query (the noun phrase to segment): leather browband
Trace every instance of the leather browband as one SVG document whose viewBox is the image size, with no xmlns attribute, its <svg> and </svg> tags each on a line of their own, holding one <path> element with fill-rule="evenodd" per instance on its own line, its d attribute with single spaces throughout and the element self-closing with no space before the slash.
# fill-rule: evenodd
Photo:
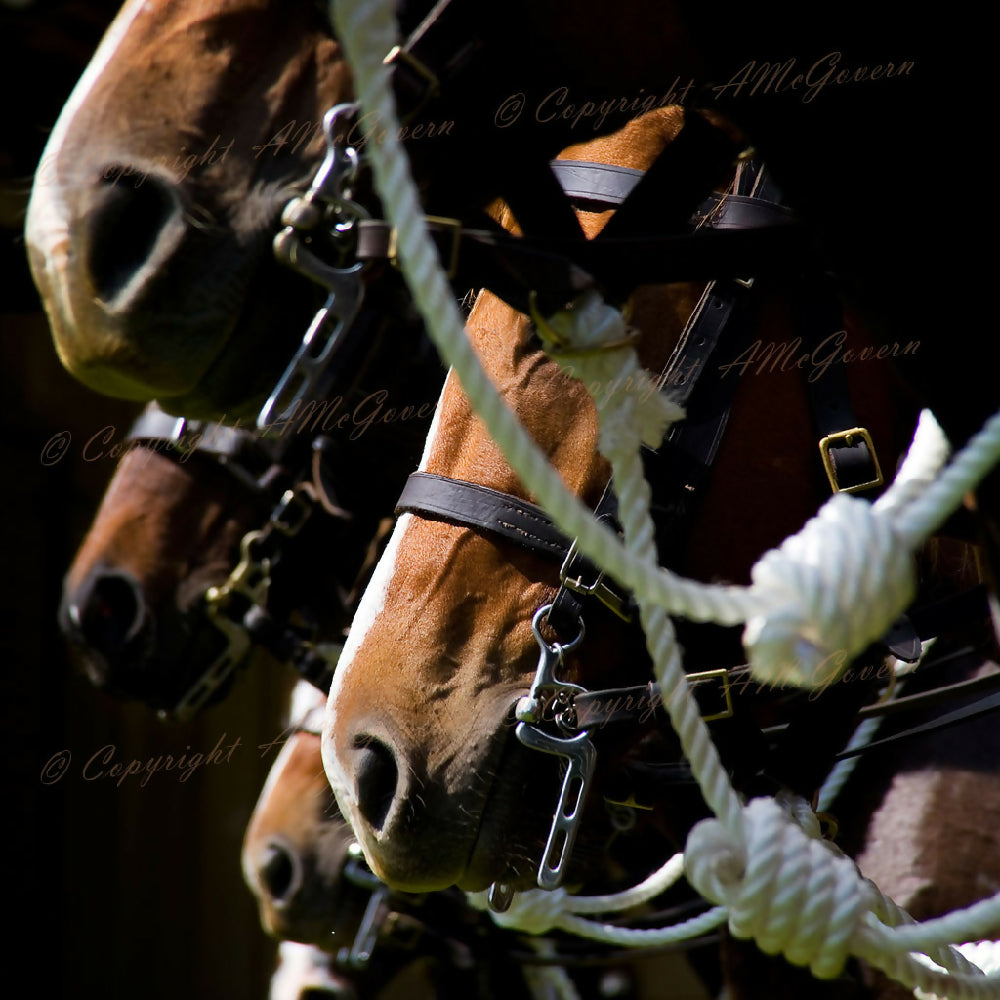
<svg viewBox="0 0 1000 1000">
<path fill-rule="evenodd" d="M 551 518 L 537 506 L 509 495 L 478 485 L 424 472 L 415 472 L 409 476 L 396 506 L 396 514 L 415 513 L 424 517 L 431 515 L 458 526 L 489 531 L 534 552 L 562 560 L 569 551 L 571 542 L 555 525 Z"/>
<path fill-rule="evenodd" d="M 623 203 L 632 192 L 644 174 L 643 170 L 587 161 L 567 160 L 554 160 L 549 164 L 565 195 L 572 200 L 598 203 L 614 207 Z"/>
</svg>

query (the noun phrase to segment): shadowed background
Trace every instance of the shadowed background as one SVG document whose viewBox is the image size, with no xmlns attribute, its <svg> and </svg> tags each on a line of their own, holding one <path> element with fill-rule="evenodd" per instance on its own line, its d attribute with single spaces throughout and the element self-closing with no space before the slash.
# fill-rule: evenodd
<svg viewBox="0 0 1000 1000">
<path fill-rule="evenodd" d="M 4 95 L 0 136 L 0 454 L 4 562 L 0 598 L 5 865 L 14 935 L 8 934 L 8 970 L 29 964 L 29 994 L 49 998 L 169 998 L 254 1000 L 265 997 L 276 950 L 260 928 L 254 901 L 241 880 L 239 851 L 244 829 L 277 748 L 262 757 L 256 746 L 277 737 L 291 671 L 262 663 L 243 677 L 227 700 L 187 726 L 161 724 L 148 707 L 118 703 L 94 690 L 70 662 L 56 622 L 62 580 L 116 465 L 112 459 L 85 461 L 81 451 L 86 440 L 110 423 L 123 436 L 139 406 L 102 398 L 78 385 L 59 365 L 28 271 L 21 229 L 30 178 L 59 111 L 119 4 L 114 0 L 36 2 L 18 10 L 0 3 L 0 92 Z M 113 744 L 117 761 L 210 751 L 222 736 L 225 747 L 240 739 L 228 763 L 199 768 L 182 783 L 177 772 L 154 774 L 142 788 L 139 777 L 85 781 L 81 772 L 89 756 Z M 72 756 L 62 779 L 46 785 L 40 775 L 50 758 L 64 750 Z M 64 457 L 43 465 L 45 442 L 64 431 L 72 436 Z"/>
</svg>

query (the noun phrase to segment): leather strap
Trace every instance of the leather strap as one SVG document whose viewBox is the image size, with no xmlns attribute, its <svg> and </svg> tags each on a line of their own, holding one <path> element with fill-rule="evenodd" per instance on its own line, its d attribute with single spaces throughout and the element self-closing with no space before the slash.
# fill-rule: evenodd
<svg viewBox="0 0 1000 1000">
<path fill-rule="evenodd" d="M 384 61 L 393 69 L 393 85 L 400 123 L 409 123 L 434 99 L 447 89 L 471 66 L 483 47 L 481 35 L 481 21 L 476 9 L 478 5 L 440 0 L 401 46 L 396 47 Z"/>
<path fill-rule="evenodd" d="M 924 723 L 884 738 L 873 740 L 858 747 L 840 752 L 836 757 L 837 760 L 848 759 L 876 749 L 882 749 L 899 741 L 957 725 L 980 717 L 1000 709 L 1000 690 L 995 690 L 1000 683 L 1000 671 L 978 680 L 985 683 L 978 685 L 991 687 L 991 692 L 960 708 Z M 970 692 L 971 681 L 967 685 L 956 685 L 941 689 L 936 694 L 948 691 L 952 696 Z"/>
<path fill-rule="evenodd" d="M 415 472 L 409 476 L 396 506 L 396 514 L 415 513 L 423 517 L 431 516 L 462 527 L 488 531 L 531 551 L 562 560 L 569 551 L 571 542 L 555 525 L 551 518 L 537 506 L 512 496 L 479 485 L 424 472 Z"/>
<path fill-rule="evenodd" d="M 855 433 L 848 442 L 842 435 L 859 426 L 852 407 L 845 366 L 833 364 L 827 367 L 819 377 L 807 377 L 806 382 L 814 424 L 820 440 L 834 439 L 823 449 L 832 467 L 831 489 L 868 493 L 880 485 L 880 477 L 874 454 L 865 440 Z M 809 279 L 801 278 L 798 287 L 797 308 L 804 350 L 814 351 L 844 329 L 842 305 L 830 278 L 824 275 L 816 275 Z M 868 489 L 859 489 L 869 483 Z"/>
<path fill-rule="evenodd" d="M 132 424 L 126 439 L 142 445 L 164 442 L 173 450 L 182 452 L 197 451 L 223 459 L 234 459 L 254 453 L 258 459 L 270 460 L 259 437 L 251 431 L 219 423 L 212 423 L 171 416 L 163 411 L 155 402 L 150 402 Z"/>
<path fill-rule="evenodd" d="M 550 166 L 566 197 L 577 202 L 592 203 L 606 208 L 619 206 L 628 198 L 643 175 L 645 171 L 608 164 L 573 160 L 556 160 L 551 162 Z"/>
<path fill-rule="evenodd" d="M 699 208 L 693 220 L 696 224 L 705 224 L 716 230 L 730 230 L 751 229 L 794 224 L 795 218 L 790 209 L 780 204 L 749 196 L 729 194 L 723 198 L 713 197 L 705 200 Z"/>
<path fill-rule="evenodd" d="M 219 423 L 212 423 L 171 416 L 162 411 L 155 402 L 150 402 L 132 425 L 125 440 L 139 447 L 157 452 L 180 462 L 185 462 L 191 454 L 198 453 L 213 460 L 243 486 L 258 494 L 268 489 L 270 479 L 276 468 L 278 457 L 275 446 L 252 431 Z"/>
</svg>

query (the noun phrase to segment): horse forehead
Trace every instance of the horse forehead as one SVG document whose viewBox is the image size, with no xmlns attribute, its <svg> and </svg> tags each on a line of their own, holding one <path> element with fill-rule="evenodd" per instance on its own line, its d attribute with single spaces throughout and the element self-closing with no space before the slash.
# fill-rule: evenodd
<svg viewBox="0 0 1000 1000">
<path fill-rule="evenodd" d="M 311 788 L 318 790 L 325 788 L 326 781 L 322 766 L 320 740 L 315 734 L 298 732 L 291 735 L 284 743 L 267 776 L 255 809 L 252 828 L 258 833 L 296 818 L 313 821 L 312 809 L 302 807 L 313 802 L 313 798 L 303 799 L 303 793 Z"/>
</svg>

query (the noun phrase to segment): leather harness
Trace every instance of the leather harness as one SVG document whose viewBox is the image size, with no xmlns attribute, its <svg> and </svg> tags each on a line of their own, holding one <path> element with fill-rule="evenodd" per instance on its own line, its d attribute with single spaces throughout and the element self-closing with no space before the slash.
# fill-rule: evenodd
<svg viewBox="0 0 1000 1000">
<path fill-rule="evenodd" d="M 657 453 L 644 453 L 647 478 L 651 480 L 660 559 L 668 565 L 675 560 L 694 517 L 728 418 L 736 381 L 719 378 L 719 367 L 707 363 L 725 334 L 727 345 L 740 344 L 749 333 L 751 278 L 711 282 L 659 380 L 688 411 Z M 488 533 L 561 563 L 560 587 L 547 617 L 562 642 L 579 633 L 585 599 L 594 596 L 627 622 L 636 620 L 634 602 L 576 550 L 542 509 L 524 500 L 478 485 L 424 472 L 411 474 L 397 504 L 396 514 L 409 513 Z M 825 470 L 832 489 L 869 493 L 882 486 L 882 476 L 871 440 L 853 415 L 844 371 L 832 365 L 821 378 L 805 382 Z M 695 224 L 738 227 L 791 224 L 765 172 L 750 164 L 737 184 L 752 185 L 753 195 L 737 186 L 735 194 L 705 201 L 694 217 Z M 581 724 L 597 730 L 649 722 L 665 725 L 661 692 L 652 685 L 575 694 L 572 708 Z M 836 760 L 967 720 L 1000 708 L 1000 671 L 977 682 L 946 685 L 909 700 L 901 698 L 899 711 L 987 690 L 974 702 L 921 725 L 846 752 L 829 747 Z M 914 662 L 920 657 L 921 641 L 935 636 L 943 623 L 981 621 L 987 613 L 985 590 L 977 588 L 927 614 L 915 610 L 896 623 L 881 647 L 903 661 Z M 607 209 L 627 199 L 640 183 L 637 171 L 555 160 L 553 166 L 566 192 L 580 205 Z M 798 285 L 797 311 L 806 351 L 843 326 L 840 303 L 827 279 L 803 276 Z M 708 720 L 733 718 L 732 690 L 746 679 L 749 668 L 742 664 L 691 675 L 693 690 Z M 593 513 L 614 525 L 617 501 L 610 482 Z M 888 711 L 888 706 L 852 706 L 865 718 Z M 672 377 L 683 370 L 695 376 L 682 380 Z"/>
</svg>

